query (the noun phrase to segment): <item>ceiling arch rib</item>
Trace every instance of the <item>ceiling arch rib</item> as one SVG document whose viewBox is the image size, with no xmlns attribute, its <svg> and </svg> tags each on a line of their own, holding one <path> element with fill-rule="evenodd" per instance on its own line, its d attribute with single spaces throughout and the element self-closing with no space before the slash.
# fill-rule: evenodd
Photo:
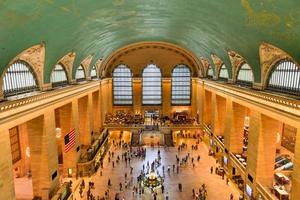
<svg viewBox="0 0 300 200">
<path fill-rule="evenodd" d="M 104 58 L 123 46 L 142 41 L 160 41 L 169 42 L 187 48 L 197 55 L 209 58 L 212 51 L 221 58 L 230 71 L 230 62 L 227 55 L 227 49 L 233 49 L 241 54 L 256 71 L 260 70 L 259 54 L 256 52 L 262 40 L 280 47 L 290 54 L 296 60 L 300 61 L 300 45 L 300 36 L 298 1 L 258 1 L 242 0 L 222 1 L 200 0 L 187 3 L 181 0 L 174 0 L 170 1 L 162 0 L 159 4 L 148 1 L 142 2 L 138 0 L 124 1 L 112 1 L 108 0 L 98 1 L 94 0 L 74 1 L 63 0 L 59 1 L 43 1 L 27 0 L 25 5 L 22 0 L 14 1 L 2 1 L 0 8 L 1 27 L 0 38 L 0 72 L 2 73 L 12 58 L 24 49 L 44 41 L 47 46 L 45 61 L 44 78 L 46 82 L 57 59 L 71 50 L 77 53 L 74 65 L 78 66 L 86 55 L 94 54 L 93 63 L 100 58 Z"/>
<path fill-rule="evenodd" d="M 102 76 L 107 77 L 111 77 L 112 69 L 119 64 L 125 64 L 129 66 L 133 72 L 134 77 L 141 76 L 142 72 L 141 70 L 150 63 L 154 63 L 161 67 L 162 69 L 163 76 L 170 77 L 173 67 L 179 64 L 185 64 L 191 68 L 192 73 L 194 77 L 198 77 L 204 74 L 203 66 L 199 60 L 194 54 L 187 50 L 179 46 L 172 44 L 164 42 L 153 41 L 151 42 L 142 42 L 131 44 L 119 49 L 113 53 L 106 59 L 102 62 Z"/>
</svg>

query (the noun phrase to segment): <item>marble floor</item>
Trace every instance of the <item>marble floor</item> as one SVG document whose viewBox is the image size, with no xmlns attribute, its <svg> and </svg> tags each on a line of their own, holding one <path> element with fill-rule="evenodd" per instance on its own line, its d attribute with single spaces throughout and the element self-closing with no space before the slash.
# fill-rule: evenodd
<svg viewBox="0 0 300 200">
<path fill-rule="evenodd" d="M 192 199 L 192 189 L 198 190 L 202 184 L 206 185 L 208 195 L 207 200 L 229 200 L 231 192 L 234 196 L 234 199 L 238 199 L 239 192 L 231 182 L 226 186 L 226 180 L 223 180 L 222 177 L 215 174 L 210 174 L 210 167 L 212 166 L 216 167 L 217 165 L 214 159 L 208 155 L 208 148 L 203 142 L 199 143 L 197 151 L 191 149 L 191 145 L 197 141 L 193 139 L 180 139 L 179 143 L 184 142 L 188 144 L 188 148 L 178 153 L 177 147 L 167 148 L 160 147 L 162 165 L 158 169 L 160 174 L 162 174 L 162 166 L 165 165 L 165 176 L 164 185 L 165 191 L 162 195 L 160 188 L 157 192 L 159 200 L 166 199 L 167 194 L 170 200 L 185 200 Z M 112 162 L 108 162 L 108 155 L 106 155 L 103 169 L 101 169 L 94 175 L 89 178 L 84 178 L 87 185 L 88 181 L 93 181 L 95 185 L 95 189 L 92 189 L 92 194 L 95 196 L 103 197 L 106 190 L 109 189 L 109 193 L 110 199 L 114 199 L 115 194 L 118 193 L 121 198 L 128 200 L 142 199 L 149 200 L 154 198 L 149 190 L 145 190 L 144 194 L 140 195 L 133 194 L 133 185 L 137 186 L 137 177 L 141 170 L 144 163 L 145 167 L 148 161 L 151 163 L 157 157 L 158 147 L 145 147 L 147 151 L 145 159 L 139 158 L 133 158 L 130 164 L 133 168 L 133 173 L 131 176 L 129 163 L 126 167 L 125 160 L 117 163 L 113 169 Z M 181 167 L 178 174 L 172 170 L 172 165 L 176 163 L 176 154 L 181 158 L 187 155 L 190 152 L 190 158 L 192 157 L 196 158 L 199 154 L 201 158 L 199 162 L 194 161 L 195 167 L 192 166 L 191 160 L 189 160 L 187 166 Z M 87 187 L 84 190 L 83 198 L 80 198 L 79 193 L 78 181 L 76 181 L 76 186 L 72 187 L 77 189 L 74 192 L 74 196 L 76 200 L 81 199 L 87 199 L 86 191 Z M 115 154 L 114 161 L 118 155 L 121 156 L 123 149 L 114 147 L 112 146 L 109 150 Z M 124 174 L 128 174 L 127 180 L 133 180 L 133 184 L 125 190 L 124 186 L 125 180 Z M 181 193 L 178 188 L 178 183 L 181 183 L 183 188 Z M 171 172 L 167 174 L 167 166 L 171 165 Z M 111 180 L 112 186 L 108 188 L 107 185 L 109 179 Z M 121 182 L 124 188 L 120 191 L 119 185 Z M 102 171 L 102 176 L 100 175 L 100 171 Z"/>
</svg>

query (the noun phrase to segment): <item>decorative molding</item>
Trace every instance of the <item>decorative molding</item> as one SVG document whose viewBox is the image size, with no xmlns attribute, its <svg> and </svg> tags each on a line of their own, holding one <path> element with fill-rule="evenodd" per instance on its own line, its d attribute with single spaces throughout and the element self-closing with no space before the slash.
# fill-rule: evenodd
<svg viewBox="0 0 300 200">
<path fill-rule="evenodd" d="M 9 67 L 10 66 L 15 62 L 19 60 L 25 61 L 25 62 L 29 64 L 33 71 L 34 71 L 35 77 L 37 80 L 39 88 L 42 90 L 44 83 L 44 72 L 45 52 L 45 45 L 44 43 L 40 43 L 40 44 L 35 45 L 23 51 L 11 60 L 8 65 L 4 71 L 1 76 L 0 85 L 2 89 L 3 79 L 3 78 Z"/>
<path fill-rule="evenodd" d="M 223 63 L 224 63 L 217 55 L 213 54 L 211 54 L 211 57 L 213 62 L 215 66 L 215 78 L 218 79 L 219 77 L 219 72 Z"/>
<path fill-rule="evenodd" d="M 95 63 L 94 66 L 95 64 L 96 68 L 97 77 L 101 78 L 101 73 L 100 68 L 101 70 L 102 59 L 98 59 Z"/>
<path fill-rule="evenodd" d="M 204 71 L 203 69 L 204 72 L 203 73 L 204 77 L 207 77 L 208 69 L 210 65 L 210 64 L 207 58 L 201 57 L 200 56 L 200 61 L 202 64 Z"/>
<path fill-rule="evenodd" d="M 288 59 L 292 61 L 298 65 L 299 67 L 299 64 L 287 53 L 281 49 L 275 46 L 268 43 L 263 42 L 260 46 L 259 49 L 260 62 L 261 70 L 261 79 L 262 87 L 264 90 L 267 86 L 268 76 L 269 78 L 270 72 L 271 72 L 274 65 L 281 60 L 286 59 Z"/>
<path fill-rule="evenodd" d="M 90 78 L 90 69 L 89 71 L 90 64 L 92 60 L 93 57 L 94 56 L 90 55 L 88 56 L 82 60 L 82 62 L 80 63 L 83 67 L 85 71 L 86 78 L 87 80 L 89 76 Z"/>
<path fill-rule="evenodd" d="M 67 54 L 58 61 L 57 64 L 61 63 L 64 67 L 67 73 L 68 78 L 68 82 L 71 83 L 72 81 L 72 74 L 73 66 L 76 55 L 76 53 L 74 52 L 70 52 Z"/>
<path fill-rule="evenodd" d="M 141 50 L 150 49 L 154 51 L 157 50 L 163 50 L 167 52 L 169 52 L 182 58 L 182 64 L 186 64 L 191 68 L 193 75 L 199 77 L 203 76 L 203 67 L 201 63 L 197 57 L 191 52 L 179 46 L 170 43 L 164 42 L 150 41 L 145 42 L 147 41 L 143 42 L 140 42 L 129 45 L 128 45 L 117 50 L 108 57 L 103 61 L 101 69 L 101 73 L 102 77 L 111 77 L 111 73 L 113 68 L 117 65 L 121 63 L 122 63 L 124 57 L 125 57 L 134 52 L 137 52 Z M 149 61 L 155 60 L 155 58 L 152 58 L 150 54 L 149 57 Z M 164 70 L 165 69 L 162 69 L 162 74 Z M 173 66 L 168 66 L 171 67 L 175 67 Z M 176 63 L 179 64 L 181 63 Z M 128 66 L 131 67 L 133 66 Z"/>
<path fill-rule="evenodd" d="M 234 51 L 228 51 L 228 55 L 232 66 L 232 79 L 233 83 L 235 83 L 237 79 L 237 78 L 238 73 L 237 75 L 239 69 L 243 63 L 246 63 L 246 60 L 240 55 Z"/>
</svg>

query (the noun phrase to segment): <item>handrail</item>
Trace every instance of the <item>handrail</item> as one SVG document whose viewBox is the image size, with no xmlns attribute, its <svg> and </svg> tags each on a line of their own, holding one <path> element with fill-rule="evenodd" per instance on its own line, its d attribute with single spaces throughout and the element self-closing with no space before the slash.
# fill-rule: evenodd
<svg viewBox="0 0 300 200">
<path fill-rule="evenodd" d="M 258 182 L 256 184 L 256 188 L 258 192 L 262 195 L 264 199 L 269 200 L 275 200 L 276 198 L 275 199 L 271 193 L 270 195 L 270 192 Z"/>
<path fill-rule="evenodd" d="M 290 114 L 300 116 L 300 100 L 288 98 L 289 97 L 284 97 L 266 93 L 266 92 L 250 90 L 249 89 L 239 88 L 229 85 L 221 84 L 216 82 L 205 80 L 203 80 L 204 84 L 208 87 L 214 88 L 214 89 L 244 98 L 266 106 L 275 108 L 275 109 L 290 113 Z"/>
<path fill-rule="evenodd" d="M 222 149 L 224 150 L 225 148 L 224 142 L 223 144 L 222 142 L 218 137 L 214 135 L 214 138 Z"/>
<path fill-rule="evenodd" d="M 88 82 L 84 84 L 77 85 L 73 85 L 68 87 L 62 88 L 56 90 L 46 91 L 33 96 L 23 98 L 15 100 L 5 101 L 0 103 L 0 114 L 19 107 L 26 106 L 35 102 L 48 99 L 51 98 L 55 98 L 56 96 L 63 95 L 68 95 L 70 93 L 76 93 L 79 91 L 84 90 L 95 87 L 99 85 L 99 81 L 91 81 L 93 82 Z"/>
<path fill-rule="evenodd" d="M 247 168 L 243 166 L 240 162 L 235 156 L 233 153 L 230 153 L 230 157 L 231 159 L 234 163 L 239 169 L 243 175 L 245 175 L 246 169 Z"/>
</svg>

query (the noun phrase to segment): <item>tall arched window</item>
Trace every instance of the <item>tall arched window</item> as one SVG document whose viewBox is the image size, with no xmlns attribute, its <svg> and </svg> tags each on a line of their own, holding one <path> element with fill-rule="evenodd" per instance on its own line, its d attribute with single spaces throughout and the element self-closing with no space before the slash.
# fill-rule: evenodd
<svg viewBox="0 0 300 200">
<path fill-rule="evenodd" d="M 64 68 L 61 64 L 56 64 L 53 70 L 51 75 L 51 79 L 52 87 L 56 87 L 63 86 L 68 84 L 67 76 L 66 72 Z"/>
<path fill-rule="evenodd" d="M 222 64 L 222 65 L 219 72 L 219 79 L 225 81 L 229 80 L 228 79 L 228 71 L 225 65 L 226 64 Z"/>
<path fill-rule="evenodd" d="M 242 64 L 238 71 L 237 76 L 237 84 L 244 86 L 247 86 L 252 87 L 252 84 L 254 80 L 253 75 L 253 73 L 251 68 L 247 63 L 243 63 L 245 64 Z"/>
<path fill-rule="evenodd" d="M 91 79 L 97 79 L 97 74 L 96 67 L 94 64 L 93 66 L 90 73 Z"/>
<path fill-rule="evenodd" d="M 131 105 L 132 103 L 132 75 L 131 71 L 126 65 L 122 64 L 121 64 L 114 69 L 113 74 L 113 86 L 114 104 L 117 105 Z"/>
<path fill-rule="evenodd" d="M 80 82 L 85 80 L 85 73 L 84 69 L 82 65 L 81 65 L 77 68 L 75 78 L 77 82 Z"/>
<path fill-rule="evenodd" d="M 213 79 L 214 73 L 212 68 L 210 64 L 207 71 L 207 78 L 212 79 Z"/>
<path fill-rule="evenodd" d="M 191 103 L 191 73 L 189 68 L 185 65 L 178 65 L 173 69 L 172 76 L 172 104 L 177 105 L 187 105 Z"/>
<path fill-rule="evenodd" d="M 300 96 L 300 68 L 294 63 L 288 60 L 282 60 L 276 64 L 273 68 L 269 77 L 267 88 L 271 90 L 295 95 Z"/>
<path fill-rule="evenodd" d="M 31 92 L 38 90 L 38 87 L 36 79 L 34 74 L 30 67 L 26 62 L 22 61 L 16 61 L 16 62 L 9 66 L 9 67 L 3 78 L 3 92 L 6 97 L 24 93 Z"/>
<path fill-rule="evenodd" d="M 155 65 L 154 64 L 150 64 L 145 68 L 144 68 L 142 76 L 143 78 L 143 104 L 146 105 L 160 105 L 162 100 L 161 99 L 161 72 L 159 68 Z"/>
</svg>

